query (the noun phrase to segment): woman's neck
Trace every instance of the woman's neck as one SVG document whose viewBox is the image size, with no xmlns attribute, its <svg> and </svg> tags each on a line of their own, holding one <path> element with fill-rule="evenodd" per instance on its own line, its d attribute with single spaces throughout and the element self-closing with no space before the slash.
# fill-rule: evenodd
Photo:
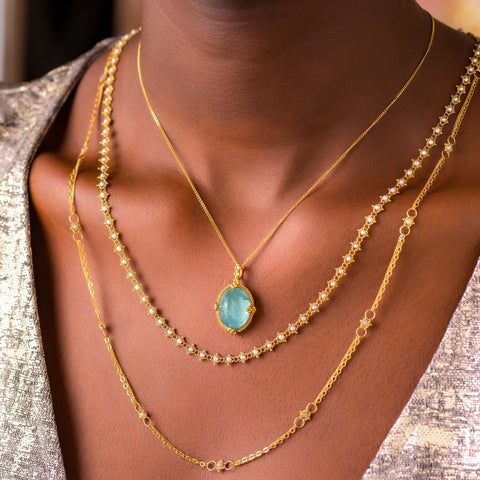
<svg viewBox="0 0 480 480">
<path fill-rule="evenodd" d="M 307 0 L 300 2 L 285 0 L 268 1 L 186 0 L 144 0 L 142 17 L 142 68 L 147 88 L 156 108 L 174 123 L 179 122 L 208 137 L 223 138 L 231 143 L 284 141 L 345 117 L 351 110 L 364 104 L 366 99 L 377 96 L 380 107 L 402 85 L 420 58 L 428 41 L 430 21 L 414 2 L 373 0 L 365 2 Z"/>
<path fill-rule="evenodd" d="M 154 108 L 196 183 L 206 195 L 219 196 L 219 184 L 227 191 L 234 189 L 237 196 L 254 195 L 259 198 L 267 191 L 277 198 L 290 188 L 292 197 L 283 196 L 288 203 L 309 186 L 360 133 L 388 103 L 405 82 L 423 55 L 429 39 L 431 24 L 427 14 L 412 0 L 372 0 L 365 2 L 305 0 L 299 3 L 286 0 L 143 0 L 141 45 L 141 64 L 145 86 Z M 161 136 L 154 134 L 153 121 L 145 119 L 151 131 L 151 150 L 162 148 Z M 145 103 L 139 94 L 137 108 L 147 116 Z M 238 178 L 244 178 L 245 187 L 239 185 Z"/>
</svg>

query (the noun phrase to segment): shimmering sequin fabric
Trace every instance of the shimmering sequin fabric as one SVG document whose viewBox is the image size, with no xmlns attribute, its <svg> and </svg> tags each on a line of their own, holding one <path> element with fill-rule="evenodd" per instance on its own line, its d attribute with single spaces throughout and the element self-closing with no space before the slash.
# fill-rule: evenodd
<svg viewBox="0 0 480 480">
<path fill-rule="evenodd" d="M 0 437 L 0 479 L 5 480 L 23 479 L 64 480 L 65 475 L 52 406 L 37 313 L 30 243 L 27 180 L 30 162 L 40 142 L 62 104 L 95 55 L 107 45 L 108 40 L 74 63 L 54 71 L 42 79 L 31 84 L 0 92 Z M 480 266 L 479 262 L 435 356 L 396 423 L 388 435 L 362 480 L 397 479 L 458 479 L 471 480 L 480 478 Z"/>
</svg>

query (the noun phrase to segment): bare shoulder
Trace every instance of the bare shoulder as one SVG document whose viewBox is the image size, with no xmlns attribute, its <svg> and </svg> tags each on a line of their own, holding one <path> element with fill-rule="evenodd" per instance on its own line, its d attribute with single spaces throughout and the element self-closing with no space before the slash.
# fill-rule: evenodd
<svg viewBox="0 0 480 480">
<path fill-rule="evenodd" d="M 108 51 L 108 48 L 90 65 L 56 116 L 38 150 L 32 164 L 29 180 L 30 192 L 34 207 L 40 213 L 48 211 L 50 216 L 54 216 L 65 213 L 65 202 L 59 200 L 66 198 L 67 184 L 66 180 L 82 147 L 88 127 L 96 92 Z"/>
</svg>

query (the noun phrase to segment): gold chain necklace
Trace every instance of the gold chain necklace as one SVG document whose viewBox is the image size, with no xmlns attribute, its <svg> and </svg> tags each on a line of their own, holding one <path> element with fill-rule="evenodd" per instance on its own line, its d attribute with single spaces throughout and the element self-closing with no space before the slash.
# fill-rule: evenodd
<svg viewBox="0 0 480 480">
<path fill-rule="evenodd" d="M 234 263 L 234 277 L 232 283 L 224 287 L 218 295 L 214 308 L 219 324 L 229 332 L 235 334 L 246 329 L 250 323 L 256 310 L 252 293 L 241 281 L 245 267 L 259 252 L 293 211 L 321 184 L 349 153 L 383 117 L 408 87 L 425 61 L 431 48 L 435 33 L 435 21 L 431 15 L 431 32 L 429 41 L 425 52 L 415 69 L 408 79 L 392 100 L 376 118 L 332 164 L 294 203 L 247 257 L 243 262 L 238 261 L 219 228 L 192 180 L 175 149 L 163 126 L 159 120 L 148 97 L 143 81 L 140 58 L 141 42 L 138 43 L 137 60 L 138 76 L 141 88 L 150 113 L 155 123 L 204 212 L 222 244 Z"/>
<path fill-rule="evenodd" d="M 110 114 L 111 110 L 114 78 L 112 74 L 105 90 L 103 117 L 102 123 L 105 127 L 102 133 L 102 147 L 100 160 L 99 195 L 102 204 L 101 208 L 105 217 L 105 224 L 109 231 L 109 235 L 114 244 L 114 249 L 119 256 L 121 264 L 125 270 L 128 278 L 141 303 L 145 306 L 148 313 L 154 320 L 156 326 L 160 327 L 176 346 L 183 348 L 187 354 L 195 356 L 200 360 L 206 360 L 216 365 L 223 364 L 231 365 L 235 363 L 244 363 L 251 359 L 258 358 L 263 354 L 276 348 L 279 344 L 287 342 L 290 337 L 299 332 L 302 327 L 309 323 L 310 318 L 320 311 L 321 306 L 329 300 L 331 295 L 347 272 L 361 248 L 364 239 L 368 237 L 370 229 L 376 222 L 377 215 L 381 213 L 389 201 L 406 187 L 409 181 L 414 178 L 416 172 L 422 165 L 423 160 L 428 156 L 431 148 L 436 144 L 455 109 L 465 92 L 465 82 L 460 83 L 437 124 L 432 130 L 432 135 L 426 139 L 424 146 L 419 151 L 418 156 L 411 161 L 410 167 L 405 170 L 403 176 L 397 179 L 395 185 L 387 190 L 373 206 L 371 211 L 365 218 L 364 223 L 357 231 L 357 236 L 351 243 L 349 252 L 343 257 L 343 261 L 335 270 L 334 276 L 327 281 L 326 286 L 318 295 L 317 299 L 310 304 L 308 310 L 300 314 L 295 322 L 290 323 L 285 329 L 279 332 L 272 338 L 267 339 L 262 345 L 253 347 L 249 351 L 223 355 L 218 353 L 211 353 L 188 341 L 160 315 L 148 296 L 135 271 L 131 266 L 131 260 L 127 255 L 125 245 L 121 242 L 119 233 L 115 227 L 115 221 L 110 212 L 107 189 L 108 183 L 109 155 L 109 147 L 110 139 L 108 126 L 111 121 Z M 116 65 L 119 59 L 118 54 L 112 56 L 112 65 Z M 474 61 L 478 58 L 474 56 L 469 69 L 473 68 Z"/>
<path fill-rule="evenodd" d="M 476 49 L 471 63 L 457 88 L 463 87 L 463 92 L 471 82 L 471 87 L 454 123 L 451 133 L 444 145 L 440 158 L 424 186 L 403 219 L 399 232 L 399 236 L 385 274 L 371 307 L 365 311 L 355 332 L 355 337 L 335 370 L 316 398 L 305 407 L 294 420 L 292 426 L 287 431 L 261 450 L 237 460 L 219 460 L 203 461 L 181 451 L 156 428 L 146 410 L 138 400 L 115 352 L 96 299 L 93 282 L 88 266 L 80 221 L 75 209 L 74 200 L 76 179 L 81 162 L 85 156 L 96 116 L 92 114 L 87 135 L 75 166 L 70 176 L 69 183 L 70 227 L 78 249 L 81 265 L 99 324 L 109 353 L 119 376 L 121 382 L 134 406 L 140 420 L 166 446 L 182 458 L 210 471 L 224 471 L 243 465 L 259 458 L 275 449 L 304 426 L 317 411 L 319 406 L 347 365 L 360 343 L 366 336 L 376 316 L 376 312 L 384 295 L 407 238 L 411 232 L 418 214 L 418 209 L 440 172 L 442 167 L 453 151 L 457 135 L 469 106 L 478 82 L 480 45 L 476 45 Z M 94 114 L 99 109 L 104 85 L 109 86 L 113 81 L 111 74 L 116 72 L 116 61 L 108 62 L 96 96 Z M 120 39 L 114 50 L 121 51 L 128 40 L 135 32 Z M 108 129 L 110 125 L 103 124 Z"/>
</svg>

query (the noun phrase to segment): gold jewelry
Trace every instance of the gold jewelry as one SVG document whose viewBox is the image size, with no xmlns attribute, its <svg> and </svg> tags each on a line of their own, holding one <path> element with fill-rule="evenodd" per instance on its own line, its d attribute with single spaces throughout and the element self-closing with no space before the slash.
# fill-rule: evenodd
<svg viewBox="0 0 480 480">
<path fill-rule="evenodd" d="M 405 188 L 410 180 L 414 178 L 416 172 L 422 165 L 424 160 L 429 154 L 431 148 L 436 145 L 438 139 L 443 133 L 443 129 L 465 92 L 465 87 L 460 85 L 434 128 L 431 136 L 427 138 L 424 146 L 420 149 L 417 157 L 411 161 L 410 167 L 404 171 L 403 177 L 397 179 L 395 185 L 387 190 L 385 194 L 380 197 L 379 202 L 373 205 L 370 213 L 365 217 L 364 224 L 357 231 L 357 236 L 351 244 L 349 252 L 344 256 L 341 265 L 335 269 L 335 274 L 326 284 L 325 289 L 320 292 L 317 299 L 310 304 L 308 310 L 300 314 L 295 322 L 289 324 L 284 330 L 279 332 L 272 338 L 268 339 L 260 346 L 251 348 L 248 352 L 240 352 L 236 354 L 227 354 L 211 353 L 198 347 L 194 343 L 190 343 L 169 324 L 164 317 L 160 316 L 157 310 L 144 290 L 143 286 L 138 280 L 138 275 L 131 266 L 131 260 L 126 253 L 126 246 L 121 242 L 119 233 L 115 227 L 115 221 L 110 212 L 107 189 L 108 185 L 109 151 L 110 138 L 108 127 L 102 131 L 102 147 L 100 160 L 99 195 L 102 204 L 101 208 L 105 218 L 105 224 L 109 231 L 109 235 L 114 244 L 114 249 L 119 256 L 121 264 L 125 270 L 134 290 L 150 316 L 154 319 L 155 325 L 163 329 L 167 337 L 172 339 L 175 345 L 184 349 L 187 354 L 194 355 L 200 360 L 206 360 L 216 365 L 225 364 L 244 363 L 253 358 L 259 358 L 263 353 L 274 350 L 280 343 L 284 343 L 293 335 L 299 332 L 304 325 L 308 324 L 310 319 L 314 314 L 319 312 L 321 306 L 329 300 L 331 294 L 338 286 L 340 281 L 347 273 L 349 267 L 354 261 L 356 253 L 360 251 L 363 241 L 369 234 L 370 229 L 376 221 L 377 216 L 391 199 Z M 114 75 L 112 75 L 111 80 L 105 89 L 105 93 L 102 124 L 107 127 L 111 121 L 110 115 L 112 102 Z M 118 55 L 113 55 L 114 60 L 113 64 L 118 63 Z"/>
<path fill-rule="evenodd" d="M 116 62 L 108 62 L 96 96 L 94 109 L 85 141 L 69 180 L 70 227 L 78 249 L 82 268 L 97 317 L 107 348 L 121 381 L 141 421 L 165 445 L 182 458 L 210 471 L 230 470 L 235 467 L 243 465 L 257 459 L 275 449 L 299 430 L 310 420 L 327 394 L 344 370 L 361 341 L 365 338 L 376 316 L 376 311 L 384 295 L 401 253 L 403 246 L 415 223 L 419 207 L 439 174 L 445 162 L 453 151 L 457 135 L 469 106 L 478 82 L 478 64 L 470 71 L 470 67 L 478 63 L 480 56 L 480 45 L 476 45 L 474 56 L 477 60 L 471 63 L 457 88 L 457 93 L 465 91 L 467 85 L 471 83 L 471 87 L 454 123 L 451 134 L 444 145 L 440 158 L 424 186 L 403 219 L 396 245 L 377 294 L 370 308 L 366 310 L 355 332 L 355 337 L 332 375 L 315 399 L 304 408 L 294 420 L 292 427 L 263 449 L 237 460 L 221 460 L 203 461 L 181 451 L 156 428 L 144 407 L 137 399 L 130 383 L 118 359 L 102 318 L 95 294 L 93 281 L 88 267 L 80 221 L 75 209 L 74 201 L 76 177 L 82 160 L 85 156 L 96 116 L 101 100 L 104 85 L 110 86 L 113 81 L 111 76 L 116 70 Z M 130 36 L 126 36 L 116 45 L 115 50 L 121 50 Z M 104 124 L 105 128 L 109 128 L 109 124 Z M 441 122 L 445 124 L 448 118 Z"/>
<path fill-rule="evenodd" d="M 250 291 L 245 285 L 240 283 L 246 265 L 253 259 L 289 216 L 327 177 L 342 161 L 347 155 L 383 117 L 394 103 L 398 100 L 414 78 L 426 59 L 431 48 L 435 33 L 435 21 L 430 14 L 431 24 L 431 33 L 427 48 L 420 61 L 406 82 L 388 105 L 375 119 L 311 186 L 307 191 L 300 196 L 243 262 L 238 261 L 212 216 L 185 168 L 165 130 L 158 118 L 152 106 L 146 91 L 143 81 L 140 58 L 141 41 L 138 45 L 137 56 L 137 68 L 140 85 L 148 108 L 155 123 L 199 203 L 224 247 L 235 265 L 233 282 L 222 289 L 219 294 L 214 308 L 219 324 L 229 332 L 235 334 L 242 331 L 248 327 L 256 310 L 253 297 Z"/>
</svg>

